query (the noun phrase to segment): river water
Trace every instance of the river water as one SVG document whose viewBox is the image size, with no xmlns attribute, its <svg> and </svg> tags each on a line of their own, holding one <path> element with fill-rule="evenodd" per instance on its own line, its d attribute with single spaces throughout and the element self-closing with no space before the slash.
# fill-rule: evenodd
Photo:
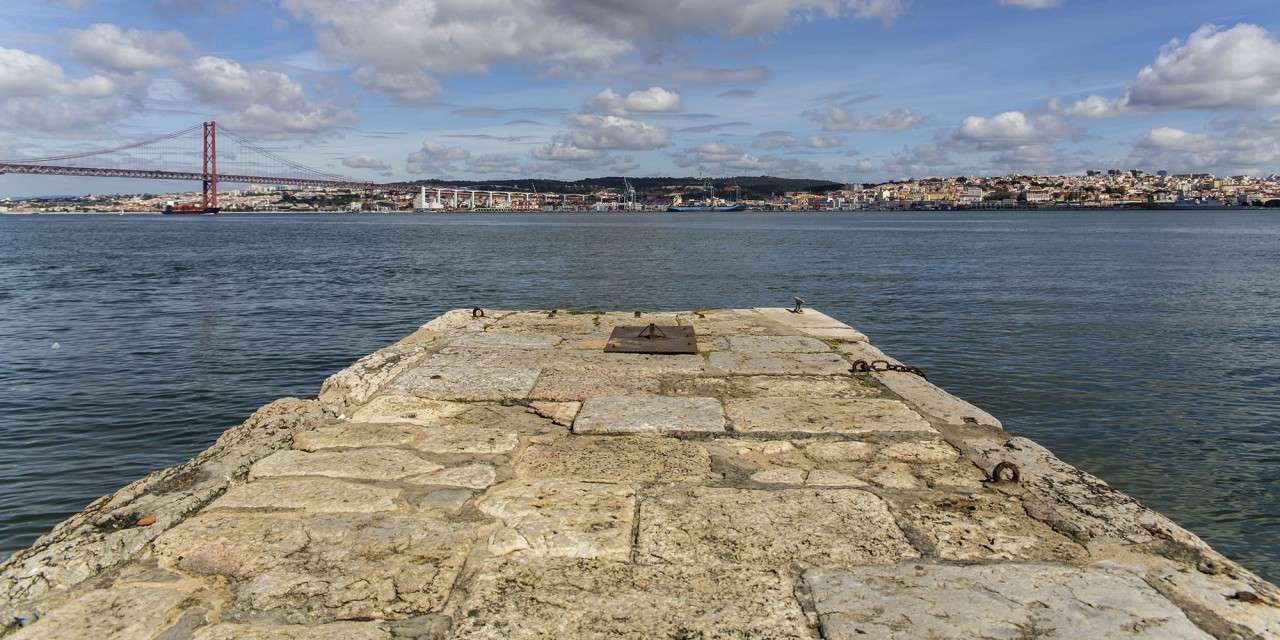
<svg viewBox="0 0 1280 640">
<path fill-rule="evenodd" d="M 671 309 L 788 305 L 793 294 L 864 331 L 890 354 L 926 370 L 934 382 L 998 415 L 1012 433 L 1028 436 L 1183 524 L 1250 568 L 1280 580 L 1280 264 L 1280 215 L 1268 212 L 998 213 L 875 214 L 449 215 L 0 216 L 0 557 L 6 556 L 93 500 L 152 470 L 180 463 L 210 444 L 218 434 L 276 396 L 315 396 L 324 377 L 452 307 Z"/>
</svg>

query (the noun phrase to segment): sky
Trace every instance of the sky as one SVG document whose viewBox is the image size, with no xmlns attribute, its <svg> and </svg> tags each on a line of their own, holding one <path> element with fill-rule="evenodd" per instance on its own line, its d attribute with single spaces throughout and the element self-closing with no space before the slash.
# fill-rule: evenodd
<svg viewBox="0 0 1280 640">
<path fill-rule="evenodd" d="M 0 161 L 122 144 L 212 120 L 297 162 L 361 180 L 555 178 L 602 176 L 772 175 L 864 182 L 946 175 L 1063 174 L 1110 168 L 1267 175 L 1280 171 L 1280 3 L 1268 0 L 246 0 L 6 0 L 0 3 Z M 139 190 L 127 181 L 0 175 L 0 196 Z"/>
</svg>

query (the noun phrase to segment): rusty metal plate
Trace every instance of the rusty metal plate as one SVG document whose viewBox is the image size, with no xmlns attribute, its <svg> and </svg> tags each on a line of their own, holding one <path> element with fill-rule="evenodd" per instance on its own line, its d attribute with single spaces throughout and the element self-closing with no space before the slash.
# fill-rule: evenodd
<svg viewBox="0 0 1280 640">
<path fill-rule="evenodd" d="M 669 354 L 697 354 L 697 342 L 694 328 L 690 326 L 660 325 L 651 324 L 647 326 L 621 326 L 614 328 L 603 351 L 610 353 Z"/>
</svg>

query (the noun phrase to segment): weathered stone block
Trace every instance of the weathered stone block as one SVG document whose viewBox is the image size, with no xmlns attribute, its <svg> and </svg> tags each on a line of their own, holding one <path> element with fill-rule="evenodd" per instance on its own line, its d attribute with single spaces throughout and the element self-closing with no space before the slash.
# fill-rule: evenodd
<svg viewBox="0 0 1280 640">
<path fill-rule="evenodd" d="M 318 513 L 371 512 L 396 510 L 400 490 L 327 478 L 309 478 L 265 478 L 246 484 L 233 485 L 225 494 L 210 505 L 208 509 L 262 509 L 297 510 Z"/>
<path fill-rule="evenodd" d="M 530 398 L 551 401 L 582 401 L 599 396 L 644 395 L 657 394 L 660 388 L 660 381 L 654 377 L 647 377 L 617 366 L 582 365 L 569 367 L 549 367 L 544 369 L 529 394 Z"/>
<path fill-rule="evenodd" d="M 551 420 L 556 424 L 567 427 L 571 425 L 581 407 L 581 403 L 574 401 L 535 401 L 530 403 L 529 407 L 531 411 L 538 415 Z M 530 396 L 537 397 L 538 384 Z"/>
<path fill-rule="evenodd" d="M 593 483 L 557 479 L 506 482 L 494 487 L 475 504 L 480 511 L 501 521 L 504 527 L 492 535 L 489 541 L 489 550 L 496 555 L 516 553 L 523 557 L 553 557 L 625 559 L 629 558 L 635 496 L 631 486 Z"/>
<path fill-rule="evenodd" d="M 300 476 L 319 476 L 383 481 L 399 479 L 418 474 L 423 474 L 442 469 L 441 465 L 422 459 L 409 450 L 391 448 L 368 448 L 349 451 L 331 451 L 309 452 L 297 450 L 279 451 L 253 465 L 249 473 L 250 479 L 269 477 Z"/>
<path fill-rule="evenodd" d="M 385 623 L 369 622 L 336 622 L 320 625 L 236 624 L 224 623 L 201 628 L 194 633 L 191 640 L 392 640 L 392 636 Z"/>
<path fill-rule="evenodd" d="M 866 336 L 849 326 L 819 311 L 810 308 L 804 309 L 803 313 L 792 313 L 789 309 L 777 308 L 759 308 L 755 310 L 764 318 L 783 325 L 798 332 L 818 338 L 848 341 L 867 341 Z"/>
<path fill-rule="evenodd" d="M 761 376 L 704 377 L 680 379 L 670 384 L 671 394 L 676 395 L 717 397 L 723 399 L 761 397 L 850 398 L 861 397 L 875 397 L 882 394 L 878 389 L 868 386 L 851 377 L 823 376 Z"/>
<path fill-rule="evenodd" d="M 133 586 L 120 588 L 102 589 L 90 591 L 46 613 L 35 623 L 21 629 L 7 637 L 13 640 L 66 639 L 129 640 L 136 639 L 145 640 L 158 637 L 172 622 L 170 618 L 175 608 L 191 596 L 188 592 L 176 589 L 147 586 Z"/>
<path fill-rule="evenodd" d="M 587 434 L 713 432 L 722 432 L 725 427 L 724 413 L 720 401 L 714 398 L 647 396 L 609 396 L 592 398 L 586 401 L 574 422 L 573 432 Z"/>
<path fill-rule="evenodd" d="M 388 447 L 406 445 L 415 439 L 422 429 L 418 426 L 403 424 L 382 424 L 355 422 L 333 422 L 317 428 L 296 434 L 293 439 L 293 447 L 305 451 L 314 451 L 333 448 Z"/>
<path fill-rule="evenodd" d="M 714 375 L 845 375 L 850 373 L 851 364 L 836 353 L 785 353 L 761 354 L 729 351 L 731 352 L 713 352 L 708 357 L 708 372 Z"/>
<path fill-rule="evenodd" d="M 880 432 L 914 432 L 937 433 L 921 416 L 899 401 L 878 398 L 856 399 L 822 398 L 756 398 L 725 401 L 726 411 L 736 431 L 747 433 L 761 433 L 862 434 Z"/>
<path fill-rule="evenodd" d="M 510 452 L 518 445 L 519 437 L 516 431 L 503 429 L 498 426 L 488 427 L 461 425 L 446 425 L 426 430 L 421 432 L 411 444 L 412 447 L 421 451 L 439 454 L 498 454 Z"/>
<path fill-rule="evenodd" d="M 480 568 L 461 609 L 467 614 L 459 618 L 452 637 L 462 640 L 558 640 L 571 638 L 589 640 L 651 640 L 656 638 L 784 640 L 810 640 L 816 637 L 793 594 L 795 585 L 781 572 L 755 567 L 692 566 L 675 564 L 645 566 L 603 561 L 552 562 L 491 564 Z"/>
<path fill-rule="evenodd" d="M 663 437 L 580 436 L 559 440 L 549 444 L 529 446 L 514 460 L 517 475 L 523 478 L 558 478 L 597 482 L 626 483 L 655 482 L 681 483 L 705 480 L 710 475 L 710 458 L 705 449 L 699 445 Z"/>
<path fill-rule="evenodd" d="M 499 349 L 508 350 L 550 349 L 564 341 L 560 336 L 544 334 L 511 333 L 499 331 L 487 331 L 462 334 L 448 340 L 448 346 L 458 348 Z"/>
<path fill-rule="evenodd" d="M 472 464 L 443 469 L 411 478 L 406 481 L 412 484 L 442 485 L 464 487 L 477 490 L 486 488 L 493 484 L 496 478 L 496 473 L 493 466 L 485 464 Z"/>
<path fill-rule="evenodd" d="M 539 369 L 523 367 L 515 359 L 504 366 L 481 364 L 473 366 L 461 359 L 447 359 L 438 362 L 433 360 L 434 356 L 426 359 L 419 365 L 403 373 L 386 387 L 388 392 L 410 394 L 425 398 L 444 400 L 475 401 L 514 399 L 524 398 L 532 388 L 539 374 Z"/>
<path fill-rule="evenodd" d="M 820 566 L 841 566 L 853 564 L 891 563 L 917 555 L 881 499 L 871 493 L 853 489 L 814 490 L 810 489 L 764 490 L 699 487 L 673 487 L 641 500 L 637 556 L 640 562 L 697 564 L 727 563 L 776 568 L 794 562 Z"/>
<path fill-rule="evenodd" d="M 206 511 L 158 538 L 154 550 L 160 563 L 194 573 L 224 576 L 234 581 L 234 611 L 258 616 L 271 613 L 290 623 L 310 623 L 346 619 L 382 619 L 424 614 L 440 609 L 476 536 L 473 525 L 444 522 L 440 520 L 380 514 L 331 514 L 303 517 Z"/>
<path fill-rule="evenodd" d="M 938 496 L 920 500 L 910 507 L 907 518 L 933 545 L 937 557 L 948 560 L 988 560 L 992 559 L 1034 561 L 1045 560 L 1070 561 L 1083 559 L 1085 553 L 1083 548 L 1027 515 L 1016 497 L 993 494 L 964 496 Z"/>
<path fill-rule="evenodd" d="M 794 335 L 787 336 L 729 336 L 727 339 L 730 351 L 753 353 L 828 353 L 833 350 L 829 344 L 818 339 L 806 336 Z"/>
<path fill-rule="evenodd" d="M 874 374 L 874 377 L 921 412 L 945 423 L 960 425 L 967 424 L 984 424 L 1002 428 L 1000 421 L 983 410 L 948 393 L 916 375 L 910 373 L 887 371 Z"/>
<path fill-rule="evenodd" d="M 1093 568 L 1027 564 L 948 566 L 913 562 L 884 567 L 867 566 L 841 570 L 817 569 L 805 573 L 822 625 L 823 637 L 833 640 L 880 638 L 887 640 L 926 638 L 938 640 L 981 638 L 1033 638 L 1072 640 L 1083 638 L 1127 638 L 1205 640 L 1212 638 L 1192 624 L 1182 612 L 1133 575 Z"/>
<path fill-rule="evenodd" d="M 423 425 L 435 425 L 446 419 L 464 412 L 469 408 L 469 404 L 436 400 L 431 400 L 410 395 L 385 394 L 375 397 L 365 405 L 353 411 L 350 419 L 354 422 L 383 423 L 405 423 Z"/>
</svg>

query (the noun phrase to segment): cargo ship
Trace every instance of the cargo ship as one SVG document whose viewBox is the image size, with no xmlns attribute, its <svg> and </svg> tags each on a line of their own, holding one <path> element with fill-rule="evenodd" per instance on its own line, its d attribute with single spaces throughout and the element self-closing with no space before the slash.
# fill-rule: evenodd
<svg viewBox="0 0 1280 640">
<path fill-rule="evenodd" d="M 693 203 L 689 205 L 673 205 L 668 207 L 667 211 L 672 212 L 730 212 L 745 211 L 749 209 L 747 205 L 740 203 L 736 203 L 720 205 L 710 204 Z"/>
<path fill-rule="evenodd" d="M 201 205 L 189 204 L 178 205 L 172 201 L 166 202 L 162 214 L 165 215 L 212 215 L 216 214 L 220 211 L 220 207 L 205 207 Z"/>
<path fill-rule="evenodd" d="M 681 196 L 676 195 L 667 210 L 669 212 L 732 212 L 745 211 L 749 209 L 747 205 L 737 202 L 731 202 L 715 197 L 714 187 L 709 179 L 704 184 L 704 188 L 707 192 L 707 197 L 705 201 L 695 201 L 688 204 L 683 203 Z"/>
</svg>

